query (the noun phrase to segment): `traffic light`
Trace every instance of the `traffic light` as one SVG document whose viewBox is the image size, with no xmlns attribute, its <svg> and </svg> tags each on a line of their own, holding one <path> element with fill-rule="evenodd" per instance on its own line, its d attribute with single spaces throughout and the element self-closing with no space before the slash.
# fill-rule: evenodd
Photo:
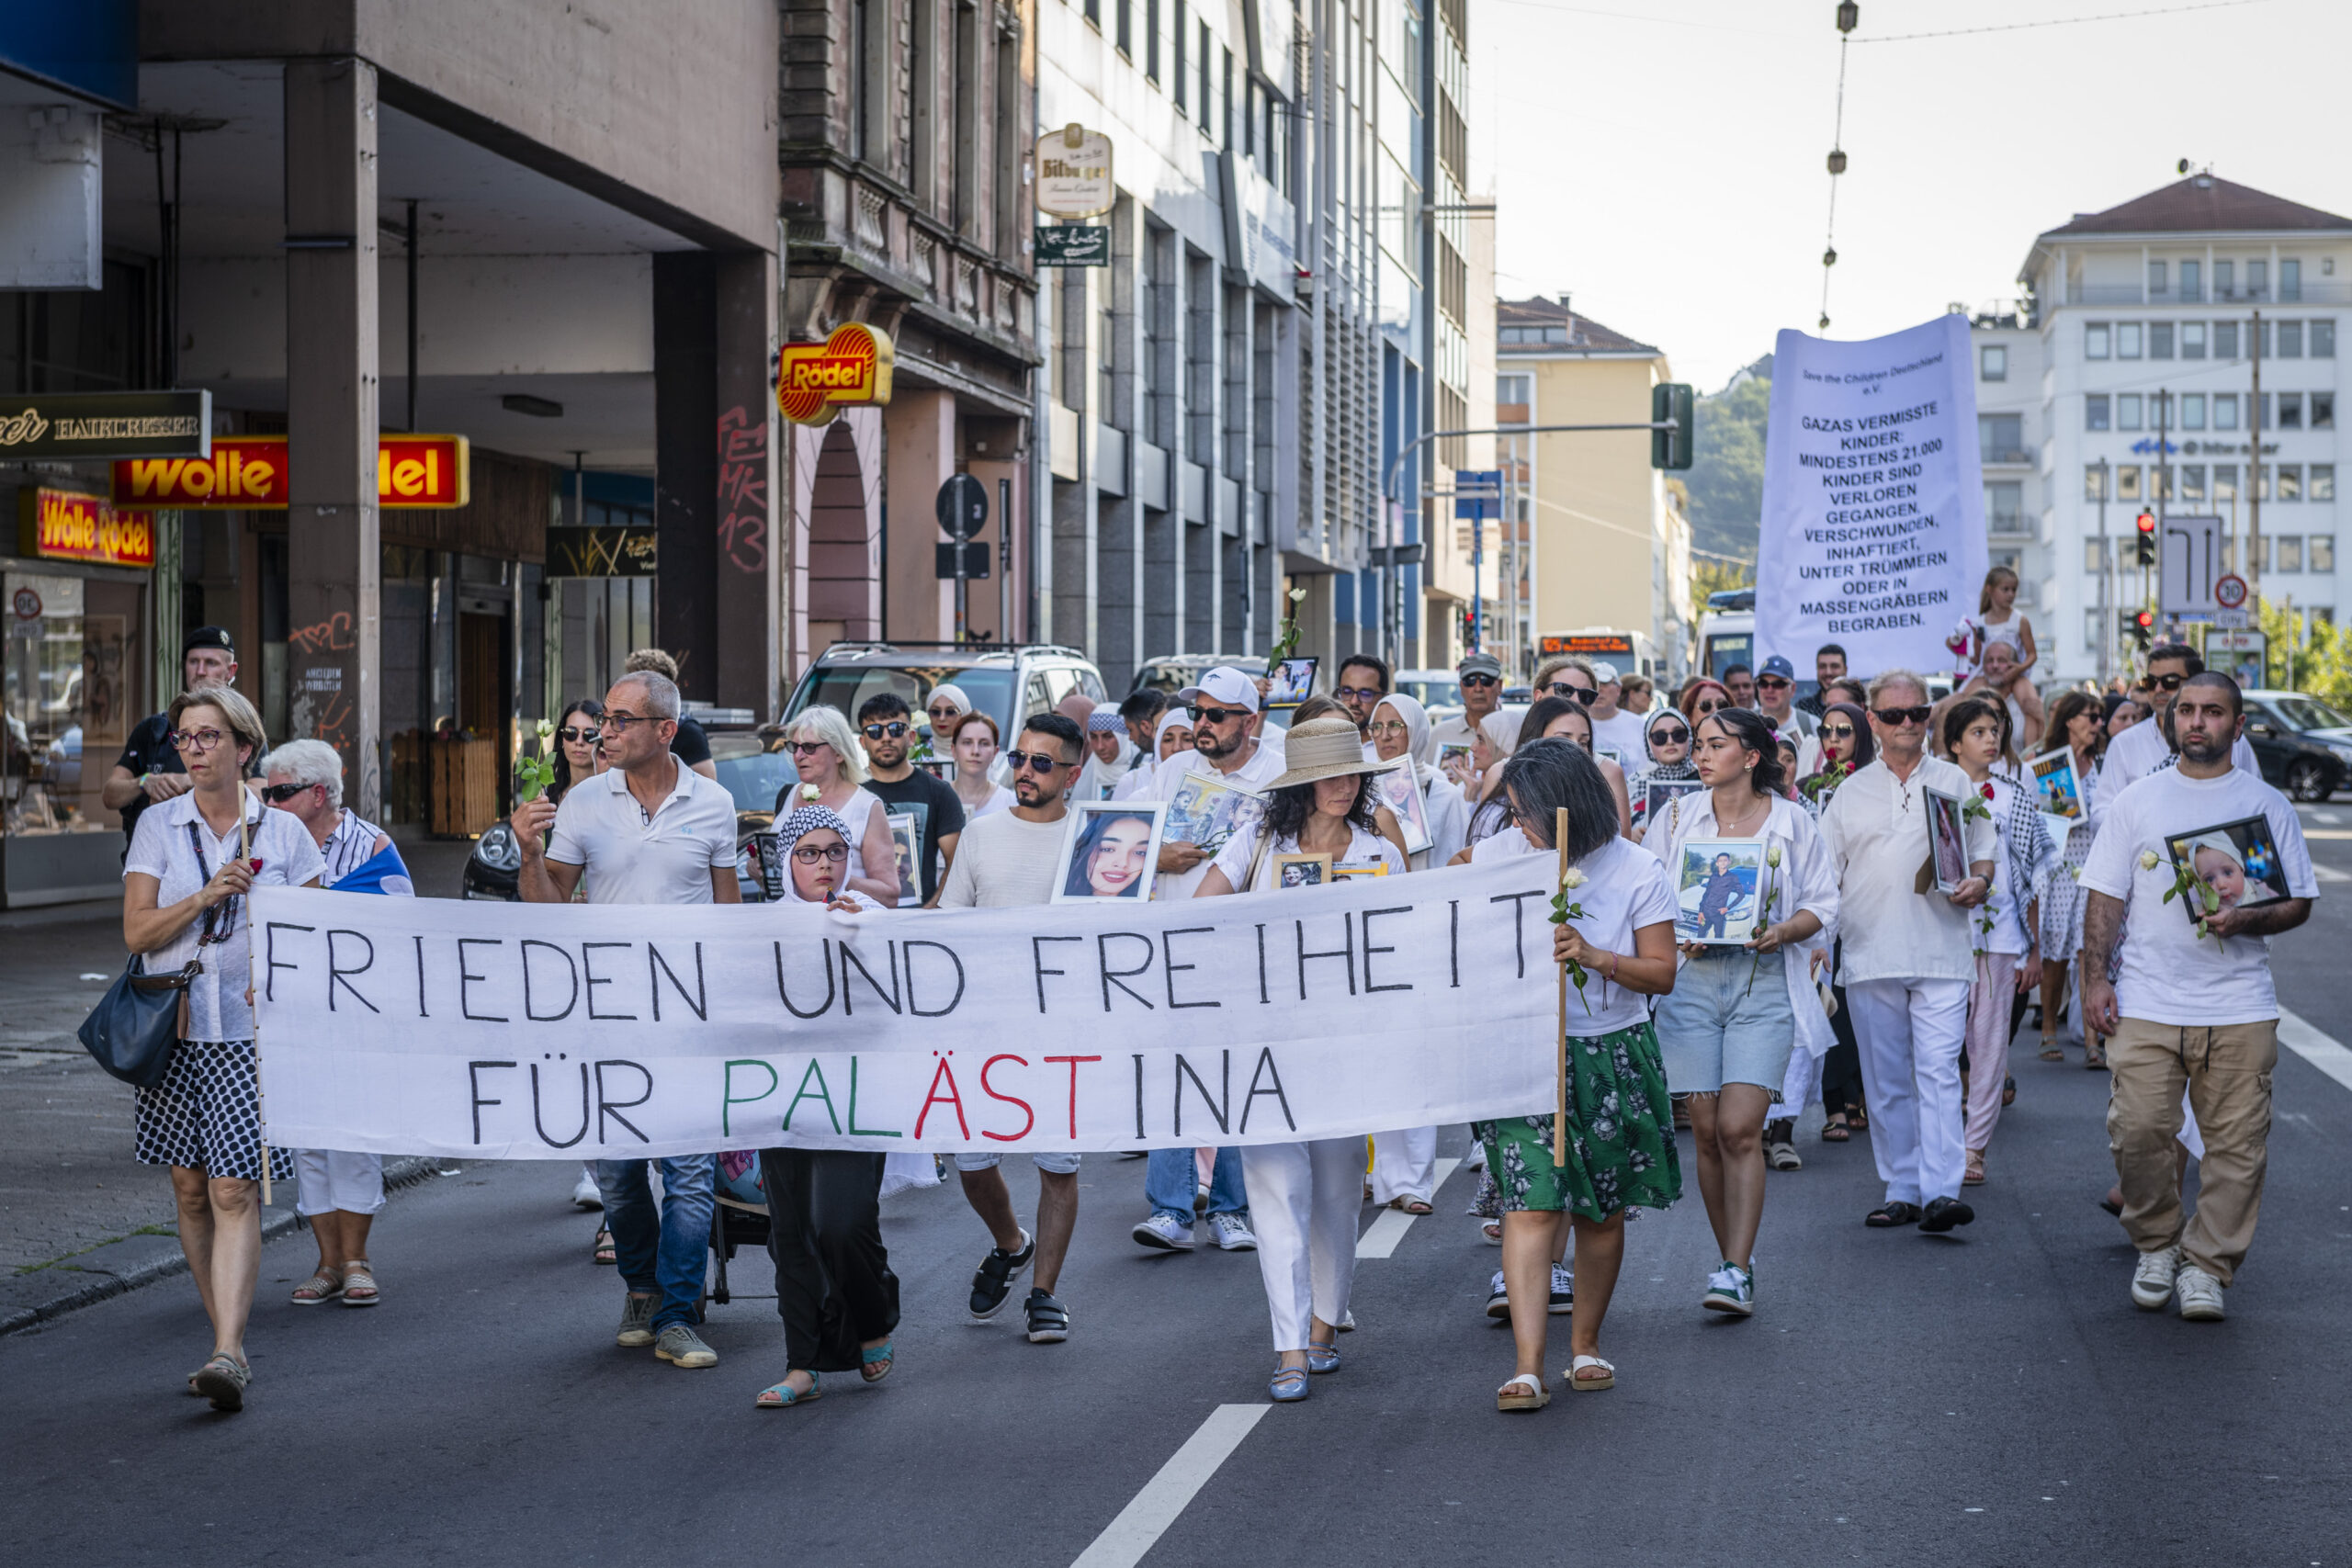
<svg viewBox="0 0 2352 1568">
<path fill-rule="evenodd" d="M 2143 608 L 2125 614 L 2125 631 L 2136 648 L 2143 651 L 2152 646 L 2155 616 L 2153 611 Z"/>
<path fill-rule="evenodd" d="M 2158 560 L 2155 520 L 2152 513 L 2143 511 L 2136 518 L 2136 563 L 2144 566 L 2154 566 Z"/>
<path fill-rule="evenodd" d="M 1677 424 L 1673 430 L 1652 429 L 1652 468 L 1666 470 L 1688 470 L 1692 467 L 1694 440 L 1694 393 L 1690 384 L 1663 383 L 1653 387 L 1651 421 L 1654 425 L 1671 420 Z"/>
</svg>

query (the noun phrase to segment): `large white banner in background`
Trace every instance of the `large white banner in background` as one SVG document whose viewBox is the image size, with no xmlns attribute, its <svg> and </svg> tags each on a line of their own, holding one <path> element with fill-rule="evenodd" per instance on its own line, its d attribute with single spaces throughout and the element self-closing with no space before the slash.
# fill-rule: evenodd
<svg viewBox="0 0 2352 1568">
<path fill-rule="evenodd" d="M 1291 1141 L 1549 1110 L 1555 1101 L 1556 972 L 1551 961 L 1552 858 L 1532 857 L 1327 887 L 1166 903 L 1076 903 L 1012 909 L 883 912 L 848 918 L 805 905 L 659 908 L 393 899 L 300 888 L 254 890 L 254 975 L 266 1133 L 274 1145 L 497 1158 L 631 1157 L 780 1145 L 898 1151 L 1099 1150 Z"/>
<path fill-rule="evenodd" d="M 1775 344 L 1755 603 L 1758 658 L 1781 654 L 1809 678 L 1815 649 L 1833 641 L 1846 648 L 1849 670 L 1866 676 L 1892 668 L 1949 671 L 1955 660 L 1946 643 L 1963 616 L 1975 616 L 1987 558 L 1970 333 L 1966 318 L 1951 313 L 1913 329 L 1864 342 L 1834 342 L 1783 330 Z"/>
</svg>

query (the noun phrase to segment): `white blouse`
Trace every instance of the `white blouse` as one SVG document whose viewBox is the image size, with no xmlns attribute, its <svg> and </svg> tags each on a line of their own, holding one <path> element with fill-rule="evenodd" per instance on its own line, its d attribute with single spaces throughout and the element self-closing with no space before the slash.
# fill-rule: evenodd
<svg viewBox="0 0 2352 1568">
<path fill-rule="evenodd" d="M 214 942 L 203 942 L 206 920 L 201 913 L 182 933 L 144 955 L 148 974 L 176 972 L 192 959 L 201 961 L 202 972 L 186 992 L 188 1003 L 187 1040 L 206 1042 L 251 1041 L 256 1032 L 246 994 L 253 978 L 249 900 L 241 897 L 214 906 Z M 226 861 L 239 855 L 242 835 L 233 822 L 225 835 L 215 837 L 198 811 L 192 791 L 150 807 L 141 815 L 123 867 L 124 874 L 141 873 L 158 879 L 157 908 L 168 908 L 199 892 Z M 254 878 L 256 886 L 300 886 L 323 876 L 324 861 L 307 826 L 291 814 L 246 798 L 252 857 L 262 863 Z"/>
</svg>

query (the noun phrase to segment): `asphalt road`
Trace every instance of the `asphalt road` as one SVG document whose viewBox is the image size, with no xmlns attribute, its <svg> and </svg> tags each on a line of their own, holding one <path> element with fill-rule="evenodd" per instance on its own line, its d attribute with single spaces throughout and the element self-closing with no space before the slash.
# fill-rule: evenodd
<svg viewBox="0 0 2352 1568">
<path fill-rule="evenodd" d="M 1804 1143 L 1805 1170 L 1771 1179 L 1753 1320 L 1727 1323 L 1696 1306 L 1713 1253 L 1697 1199 L 1637 1222 L 1604 1344 L 1620 1385 L 1524 1417 L 1496 1415 L 1491 1392 L 1511 1369 L 1508 1333 L 1478 1310 L 1497 1256 L 1463 1215 L 1472 1177 L 1459 1170 L 1389 1255 L 1360 1263 L 1346 1366 L 1297 1407 L 1263 1404 L 1272 1359 L 1257 1267 L 1246 1254 L 1146 1255 L 1125 1235 L 1141 1214 L 1142 1163 L 1089 1157 L 1078 1240 L 1060 1291 L 1075 1315 L 1067 1345 L 1028 1346 L 1012 1311 L 989 1325 L 967 1323 L 961 1301 L 984 1241 L 952 1184 L 892 1199 L 884 1218 L 905 1303 L 896 1375 L 872 1390 L 840 1378 L 808 1409 L 755 1412 L 751 1396 L 784 1371 L 773 1303 L 741 1297 L 711 1314 L 718 1368 L 684 1373 L 610 1343 L 620 1287 L 585 1257 L 593 1220 L 568 1209 L 569 1166 L 472 1167 L 397 1198 L 376 1232 L 387 1303 L 368 1313 L 284 1303 L 309 1262 L 306 1237 L 271 1246 L 250 1345 L 257 1377 L 243 1415 L 223 1418 L 180 1389 L 209 1345 L 191 1286 L 172 1280 L 0 1341 L 8 1556 L 21 1562 L 620 1563 L 744 1556 L 842 1563 L 1495 1563 L 1519 1558 L 1629 1562 L 2341 1564 L 2352 1551 L 2352 1423 L 2343 1308 L 2352 1265 L 2352 1090 L 2290 1052 L 2279 1063 L 2269 1186 L 2256 1249 L 2218 1326 L 2134 1312 L 2126 1294 L 2132 1250 L 2096 1201 L 2108 1185 L 2103 1075 L 2041 1063 L 2020 1038 L 2018 1100 L 1996 1132 L 1975 1225 L 1947 1238 L 1862 1228 L 1878 1191 L 1867 1145 Z M 2352 1043 L 2352 893 L 2331 876 L 2312 926 L 2279 944 L 2282 999 L 2313 1026 Z M 2320 863 L 2352 883 L 2352 811 L 2305 811 L 2314 829 Z M 733 1270 L 739 1291 L 772 1288 L 756 1256 Z"/>
</svg>

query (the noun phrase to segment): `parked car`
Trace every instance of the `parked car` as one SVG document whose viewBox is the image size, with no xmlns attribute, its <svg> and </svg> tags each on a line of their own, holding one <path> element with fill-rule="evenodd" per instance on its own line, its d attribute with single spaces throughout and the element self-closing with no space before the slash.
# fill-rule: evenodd
<svg viewBox="0 0 2352 1568">
<path fill-rule="evenodd" d="M 2246 738 L 2254 750 L 2264 778 L 2300 802 L 2324 801 L 2352 780 L 2352 721 L 2317 698 L 2291 691 L 2255 688 L 2243 692 Z"/>
<path fill-rule="evenodd" d="M 894 692 L 907 702 L 920 735 L 928 741 L 927 700 L 933 686 L 947 682 L 960 688 L 975 708 L 997 720 L 1004 742 L 1011 745 L 1022 716 L 1052 708 L 1075 690 L 1098 702 L 1107 699 L 1099 671 L 1079 649 L 1056 644 L 982 644 L 836 642 L 826 649 L 805 672 L 786 704 L 786 719 L 815 704 L 831 705 L 854 719 L 860 705 L 879 692 Z"/>
<path fill-rule="evenodd" d="M 1410 669 L 1396 671 L 1392 689 L 1415 698 L 1428 710 L 1458 709 L 1462 702 L 1458 678 L 1454 671 L 1439 669 Z"/>
<path fill-rule="evenodd" d="M 1152 688 L 1164 692 L 1172 701 L 1180 690 L 1194 684 L 1208 669 L 1227 665 L 1255 678 L 1266 674 L 1267 660 L 1261 655 L 1239 655 L 1177 654 L 1148 660 L 1139 666 L 1130 687 L 1130 693 Z M 1263 727 L 1279 731 L 1287 728 L 1290 709 L 1281 708 L 1266 710 Z M 1317 684 L 1328 689 L 1329 670 L 1317 668 Z"/>
<path fill-rule="evenodd" d="M 773 807 L 779 792 L 797 776 L 788 750 L 770 750 L 759 734 L 718 729 L 708 736 L 718 782 L 729 792 L 737 811 L 738 878 L 744 902 L 763 901 L 771 896 L 772 877 L 781 868 L 771 863 Z M 481 834 L 464 867 L 461 896 L 470 899 L 520 900 L 517 881 L 522 855 L 512 829 L 502 820 Z"/>
</svg>

